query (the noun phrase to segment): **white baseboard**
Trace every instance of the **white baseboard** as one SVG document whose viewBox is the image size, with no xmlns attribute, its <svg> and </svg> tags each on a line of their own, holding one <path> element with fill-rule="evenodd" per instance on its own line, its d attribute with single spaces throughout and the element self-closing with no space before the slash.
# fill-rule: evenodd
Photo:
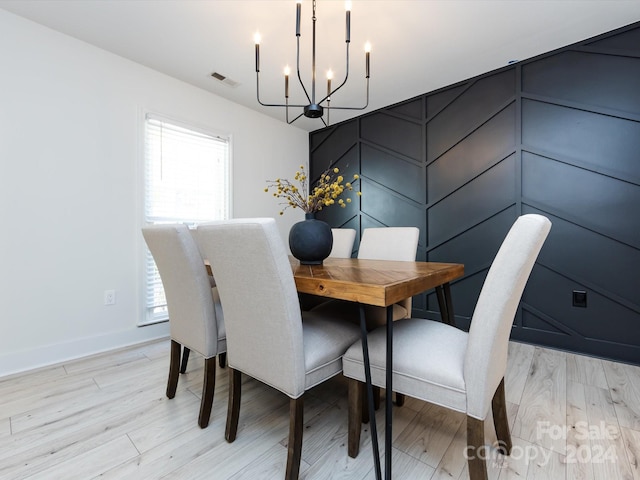
<svg viewBox="0 0 640 480">
<path fill-rule="evenodd" d="M 11 375 L 58 364 L 87 356 L 142 343 L 153 340 L 169 337 L 169 322 L 155 324 L 124 331 L 108 333 L 100 336 L 77 339 L 67 342 L 36 347 L 32 349 L 4 354 L 0 354 L 0 378 Z"/>
</svg>

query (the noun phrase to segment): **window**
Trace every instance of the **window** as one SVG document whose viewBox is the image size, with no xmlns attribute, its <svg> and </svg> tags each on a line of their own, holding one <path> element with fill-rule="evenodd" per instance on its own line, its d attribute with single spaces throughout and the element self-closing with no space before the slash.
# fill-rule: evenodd
<svg viewBox="0 0 640 480">
<path fill-rule="evenodd" d="M 184 223 L 193 227 L 199 223 L 229 218 L 229 139 L 225 137 L 147 113 L 145 121 L 144 196 L 144 224 L 173 223 Z M 144 265 L 145 297 L 145 314 L 140 323 L 144 325 L 167 320 L 168 316 L 162 283 L 151 254 L 145 245 Z"/>
</svg>

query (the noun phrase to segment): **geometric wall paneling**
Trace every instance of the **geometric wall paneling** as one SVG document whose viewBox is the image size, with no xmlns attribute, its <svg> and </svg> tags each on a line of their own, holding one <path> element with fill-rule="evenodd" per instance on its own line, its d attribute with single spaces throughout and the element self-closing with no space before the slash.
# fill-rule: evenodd
<svg viewBox="0 0 640 480">
<path fill-rule="evenodd" d="M 503 71 L 470 83 L 463 93 L 456 97 L 442 110 L 434 117 L 429 120 L 427 131 L 427 161 L 431 162 L 485 122 L 512 101 L 515 93 L 515 68 L 510 68 Z"/>
<path fill-rule="evenodd" d="M 420 164 L 402 157 L 383 151 L 378 147 L 374 147 L 363 142 L 361 145 L 361 151 L 362 157 L 368 160 L 362 164 L 361 173 L 363 177 L 384 185 L 389 189 L 394 191 L 414 201 L 424 203 L 424 192 L 425 178 L 424 167 Z"/>
<path fill-rule="evenodd" d="M 549 156 L 606 174 L 628 179 L 640 184 L 640 122 L 553 104 L 523 99 L 522 104 L 522 138 L 523 148 Z M 637 80 L 640 92 L 640 76 Z M 640 59 L 635 60 L 640 64 Z"/>
<path fill-rule="evenodd" d="M 631 25 L 627 28 L 621 29 L 610 35 L 605 34 L 594 39 L 585 41 L 584 45 L 591 47 L 595 47 L 611 54 L 623 54 L 640 56 L 640 29 Z"/>
<path fill-rule="evenodd" d="M 387 112 L 406 117 L 410 119 L 421 121 L 424 116 L 423 105 L 423 101 L 422 96 L 416 100 L 404 102 L 395 106 L 388 107 Z"/>
<path fill-rule="evenodd" d="M 455 300 L 454 311 L 456 318 L 463 317 L 470 320 L 484 278 L 507 232 L 513 223 L 516 216 L 515 205 L 453 237 L 444 243 L 428 251 L 428 261 L 463 263 L 465 267 L 465 277 L 461 280 L 453 282 L 454 288 L 461 291 L 453 296 Z M 428 309 L 438 311 L 437 299 L 435 295 L 429 295 Z"/>
<path fill-rule="evenodd" d="M 562 325 L 583 338 L 603 342 L 614 342 L 620 344 L 636 345 L 640 354 L 640 329 L 637 324 L 637 317 L 632 310 L 596 292 L 578 284 L 551 270 L 537 266 L 535 274 L 532 273 L 528 287 L 527 295 L 523 297 L 523 301 L 532 304 L 537 309 L 552 318 L 562 319 Z M 572 288 L 581 289 L 587 292 L 587 308 L 572 307 Z M 550 302 L 544 300 L 549 290 L 559 297 Z M 598 321 L 589 321 L 590 315 L 597 315 Z"/>
<path fill-rule="evenodd" d="M 611 55 L 601 55 L 577 51 L 566 51 L 523 66 L 523 78 L 522 87 L 523 93 L 551 97 L 564 101 L 577 102 L 586 105 L 611 109 L 623 112 L 640 112 L 640 62 L 635 58 Z M 601 87 L 607 84 L 607 88 Z"/>
<path fill-rule="evenodd" d="M 403 196 L 381 185 L 371 181 L 365 177 L 361 177 L 361 212 L 377 222 L 382 226 L 417 226 L 420 230 L 419 244 L 426 245 L 426 230 L 424 209 L 422 205 Z M 366 228 L 363 222 L 362 227 Z"/>
<path fill-rule="evenodd" d="M 543 213 L 552 221 L 553 227 L 538 258 L 538 262 L 576 282 L 576 286 L 563 293 L 569 296 L 572 290 L 580 290 L 578 285 L 587 286 L 592 290 L 611 298 L 640 312 L 640 250 L 558 217 L 525 206 L 522 213 Z"/>
<path fill-rule="evenodd" d="M 357 127 L 358 125 L 356 121 L 349 121 L 338 125 L 330 127 L 331 133 L 321 141 L 310 140 L 310 148 L 311 156 L 310 160 L 311 178 L 316 179 L 320 174 L 326 170 L 331 163 L 335 163 L 338 159 L 345 155 L 357 142 Z M 325 131 L 320 131 L 320 135 Z"/>
<path fill-rule="evenodd" d="M 488 270 L 506 234 L 513 223 L 516 216 L 515 206 L 512 206 L 458 234 L 452 237 L 445 242 L 429 250 L 428 255 L 429 261 L 463 263 L 465 267 L 465 276 Z M 436 243 L 429 241 L 430 245 Z"/>
<path fill-rule="evenodd" d="M 471 182 L 466 184 L 429 208 L 427 215 L 428 219 L 429 245 L 436 245 L 489 218 L 516 203 L 515 191 L 516 179 L 516 169 L 515 156 L 512 155 L 486 171 L 480 175 Z"/>
<path fill-rule="evenodd" d="M 463 82 L 459 85 L 451 87 L 446 87 L 434 93 L 429 94 L 426 98 L 426 118 L 429 120 L 448 105 L 468 87 L 467 82 Z"/>
<path fill-rule="evenodd" d="M 388 151 L 395 152 L 418 161 L 423 158 L 423 128 L 421 123 L 392 115 L 381 113 L 376 113 L 362 117 L 360 129 L 361 139 L 370 143 L 382 146 Z"/>
<path fill-rule="evenodd" d="M 523 152 L 522 161 L 522 191 L 523 199 L 561 217 L 636 248 L 640 248 L 640 215 L 638 211 L 640 204 L 640 186 L 603 175 L 547 158 Z"/>
<path fill-rule="evenodd" d="M 360 168 L 362 197 L 345 211 L 328 209 L 318 215 L 334 226 L 357 228 L 360 235 L 363 228 L 413 225 L 420 229 L 417 259 L 422 260 L 464 263 L 465 276 L 451 284 L 457 326 L 467 329 L 488 269 L 507 231 L 519 214 L 540 213 L 549 217 L 553 226 L 527 283 L 511 332 L 511 339 L 640 364 L 640 21 L 624 28 L 427 93 L 310 134 L 312 172 L 320 164 L 347 162 Z M 414 297 L 412 316 L 440 319 L 436 294 L 432 291 Z M 587 307 L 573 306 L 573 291 L 586 291 Z"/>
<path fill-rule="evenodd" d="M 445 153 L 428 165 L 427 170 L 427 182 L 428 202 L 433 203 L 474 178 L 501 160 L 515 152 L 516 137 L 515 124 L 515 104 L 512 104 L 498 113 Z"/>
<path fill-rule="evenodd" d="M 536 266 L 527 284 L 526 294 L 523 298 L 523 303 L 534 303 L 536 307 L 531 309 L 534 315 L 523 315 L 521 339 L 545 338 L 544 333 L 549 333 L 546 344 L 562 348 L 578 350 L 586 353 L 614 358 L 637 363 L 640 358 L 640 330 L 638 326 L 638 312 L 630 309 L 592 290 L 548 269 Z M 587 292 L 587 308 L 572 307 L 571 289 L 579 289 Z M 535 315 L 537 309 L 544 315 Z M 530 330 L 535 330 L 537 334 L 532 334 Z"/>
</svg>

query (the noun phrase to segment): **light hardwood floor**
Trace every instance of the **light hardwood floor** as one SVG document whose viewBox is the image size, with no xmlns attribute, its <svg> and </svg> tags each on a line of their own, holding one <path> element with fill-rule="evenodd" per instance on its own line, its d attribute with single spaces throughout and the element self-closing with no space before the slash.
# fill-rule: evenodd
<svg viewBox="0 0 640 480">
<path fill-rule="evenodd" d="M 211 424 L 204 430 L 196 426 L 204 362 L 193 354 L 187 373 L 181 376 L 176 397 L 170 401 L 164 395 L 168 370 L 169 340 L 96 356 L 0 380 L 0 479 L 175 479 L 252 480 L 284 478 L 289 415 L 287 397 L 255 381 L 245 379 L 237 441 L 229 445 L 224 439 L 227 392 L 227 369 L 218 369 Z M 640 367 L 612 362 L 511 342 L 506 380 L 506 395 L 514 444 L 512 456 L 504 458 L 487 448 L 490 479 L 549 479 L 640 480 Z M 403 408 L 394 407 L 393 477 L 399 480 L 468 479 L 465 456 L 466 424 L 464 416 L 408 398 Z M 308 480 L 347 478 L 351 480 L 373 479 L 368 425 L 364 425 L 360 453 L 355 460 L 347 456 L 346 382 L 340 377 L 310 391 L 306 398 L 301 478 Z M 491 422 L 487 422 L 487 442 L 496 441 Z M 377 412 L 381 442 L 383 437 L 383 412 Z"/>
</svg>

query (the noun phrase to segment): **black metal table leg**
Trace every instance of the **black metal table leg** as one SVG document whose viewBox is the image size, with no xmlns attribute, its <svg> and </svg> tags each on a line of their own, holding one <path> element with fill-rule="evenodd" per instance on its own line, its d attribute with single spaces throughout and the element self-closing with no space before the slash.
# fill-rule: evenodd
<svg viewBox="0 0 640 480">
<path fill-rule="evenodd" d="M 367 339 L 367 333 L 364 305 L 360 304 L 359 307 L 361 334 L 365 376 L 366 390 L 369 410 L 371 439 L 374 461 L 374 468 L 376 476 L 376 480 L 381 480 L 381 470 L 379 450 L 376 423 L 373 394 L 373 388 L 371 378 L 370 362 Z"/>
<path fill-rule="evenodd" d="M 449 326 L 450 325 L 455 327 L 455 319 L 452 301 L 451 291 L 449 281 L 443 285 L 444 292 L 447 308 L 446 307 Z"/>
<path fill-rule="evenodd" d="M 453 312 L 453 307 L 451 297 L 450 285 L 447 281 L 447 283 L 440 285 L 435 288 L 442 322 L 455 327 L 455 318 Z"/>
<path fill-rule="evenodd" d="M 393 307 L 388 305 L 386 322 L 387 330 L 386 343 L 386 370 L 385 415 L 386 426 L 385 427 L 385 480 L 391 480 L 392 454 L 392 395 L 393 389 L 392 385 L 393 359 Z"/>
</svg>

